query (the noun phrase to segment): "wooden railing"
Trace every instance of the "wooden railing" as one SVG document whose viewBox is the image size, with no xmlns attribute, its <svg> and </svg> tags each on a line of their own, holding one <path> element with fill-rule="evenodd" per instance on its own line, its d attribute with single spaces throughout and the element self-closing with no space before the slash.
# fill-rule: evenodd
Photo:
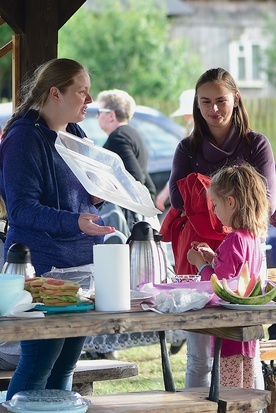
<svg viewBox="0 0 276 413">
<path fill-rule="evenodd" d="M 11 40 L 0 48 L 0 59 L 8 53 L 12 52 L 12 99 L 14 106 L 19 102 L 20 80 L 20 46 L 19 48 L 20 36 L 18 35 L 12 35 Z M 4 20 L 0 15 L 0 28 L 5 22 Z"/>
</svg>

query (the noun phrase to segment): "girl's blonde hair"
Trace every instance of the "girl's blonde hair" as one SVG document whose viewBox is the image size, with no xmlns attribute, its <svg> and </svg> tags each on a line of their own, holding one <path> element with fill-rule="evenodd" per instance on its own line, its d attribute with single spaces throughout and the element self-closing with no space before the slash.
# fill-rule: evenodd
<svg viewBox="0 0 276 413">
<path fill-rule="evenodd" d="M 234 229 L 242 229 L 250 231 L 255 236 L 266 236 L 269 218 L 269 204 L 267 196 L 267 191 L 265 183 L 265 178 L 257 172 L 255 168 L 248 164 L 241 164 L 243 165 L 223 168 L 212 176 L 210 188 L 210 192 L 215 194 L 220 199 L 225 200 L 228 196 L 232 196 L 237 201 L 237 206 L 231 218 L 232 222 L 231 226 Z"/>
</svg>

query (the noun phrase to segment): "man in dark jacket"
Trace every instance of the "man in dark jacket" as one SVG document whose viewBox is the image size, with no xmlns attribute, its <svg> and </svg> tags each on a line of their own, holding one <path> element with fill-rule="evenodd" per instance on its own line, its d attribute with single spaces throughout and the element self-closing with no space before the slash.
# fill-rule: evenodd
<svg viewBox="0 0 276 413">
<path fill-rule="evenodd" d="M 136 104 L 133 98 L 126 91 L 114 89 L 103 91 L 98 95 L 97 100 L 99 104 L 98 117 L 98 121 L 101 128 L 108 134 L 108 138 L 103 147 L 118 154 L 122 160 L 127 171 L 137 180 L 147 187 L 153 200 L 155 199 L 156 188 L 147 170 L 148 158 L 148 151 L 145 143 L 135 129 L 128 124 L 134 113 Z M 138 220 L 136 215 L 130 211 L 124 211 L 131 231 L 134 221 Z"/>
</svg>

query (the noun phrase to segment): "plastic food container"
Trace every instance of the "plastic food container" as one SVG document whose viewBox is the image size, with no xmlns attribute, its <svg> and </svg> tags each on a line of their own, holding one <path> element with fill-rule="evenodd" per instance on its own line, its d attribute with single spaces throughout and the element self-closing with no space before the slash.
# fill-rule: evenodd
<svg viewBox="0 0 276 413">
<path fill-rule="evenodd" d="M 91 402 L 87 399 L 83 398 L 79 393 L 70 391 L 51 389 L 47 389 L 45 390 L 32 390 L 19 392 L 14 395 L 11 400 L 2 403 L 3 406 L 12 412 L 19 413 L 41 413 L 45 412 L 50 413 L 58 412 L 65 413 L 84 413 L 87 411 L 88 407 Z"/>
<path fill-rule="evenodd" d="M 19 296 L 24 290 L 24 286 L 25 278 L 23 275 L 15 274 L 5 274 L 1 273 L 0 276 L 0 316 L 4 315 L 16 302 L 16 300 Z"/>
<path fill-rule="evenodd" d="M 55 146 L 58 152 L 87 191 L 90 194 L 128 209 L 148 217 L 152 217 L 161 212 L 155 206 L 150 196 L 148 189 L 138 181 L 136 181 L 130 173 L 125 168 L 122 159 L 115 153 L 96 145 L 87 138 L 81 139 L 67 132 L 59 131 Z"/>
<path fill-rule="evenodd" d="M 183 275 L 176 275 L 171 277 L 173 282 L 179 283 L 183 283 L 187 282 L 188 283 L 199 282 L 201 280 L 201 276 L 197 274 L 198 275 L 190 275 L 187 274 Z"/>
</svg>

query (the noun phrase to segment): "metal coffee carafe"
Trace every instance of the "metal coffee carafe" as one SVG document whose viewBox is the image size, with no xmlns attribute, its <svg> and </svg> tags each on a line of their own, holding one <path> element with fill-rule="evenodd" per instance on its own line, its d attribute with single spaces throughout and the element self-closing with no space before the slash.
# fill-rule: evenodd
<svg viewBox="0 0 276 413">
<path fill-rule="evenodd" d="M 160 271 L 160 275 L 161 283 L 163 283 L 167 282 L 167 258 L 166 253 L 162 246 L 161 242 L 163 237 L 164 236 L 157 231 L 158 230 L 153 229 L 154 239 L 155 242 L 157 247 L 159 261 Z"/>
<path fill-rule="evenodd" d="M 2 273 L 23 275 L 27 278 L 35 278 L 35 271 L 33 266 L 31 262 L 31 256 L 30 249 L 25 245 L 21 243 L 13 243 L 10 247 L 7 253 L 7 260 L 4 265 L 2 269 Z"/>
<path fill-rule="evenodd" d="M 131 234 L 127 242 L 129 243 L 130 247 L 130 288 L 135 290 L 140 283 L 149 283 L 147 282 L 157 283 L 161 283 L 160 268 L 159 257 L 156 243 L 154 240 L 154 236 L 153 229 L 149 223 L 144 221 L 141 221 L 134 224 Z"/>
</svg>

